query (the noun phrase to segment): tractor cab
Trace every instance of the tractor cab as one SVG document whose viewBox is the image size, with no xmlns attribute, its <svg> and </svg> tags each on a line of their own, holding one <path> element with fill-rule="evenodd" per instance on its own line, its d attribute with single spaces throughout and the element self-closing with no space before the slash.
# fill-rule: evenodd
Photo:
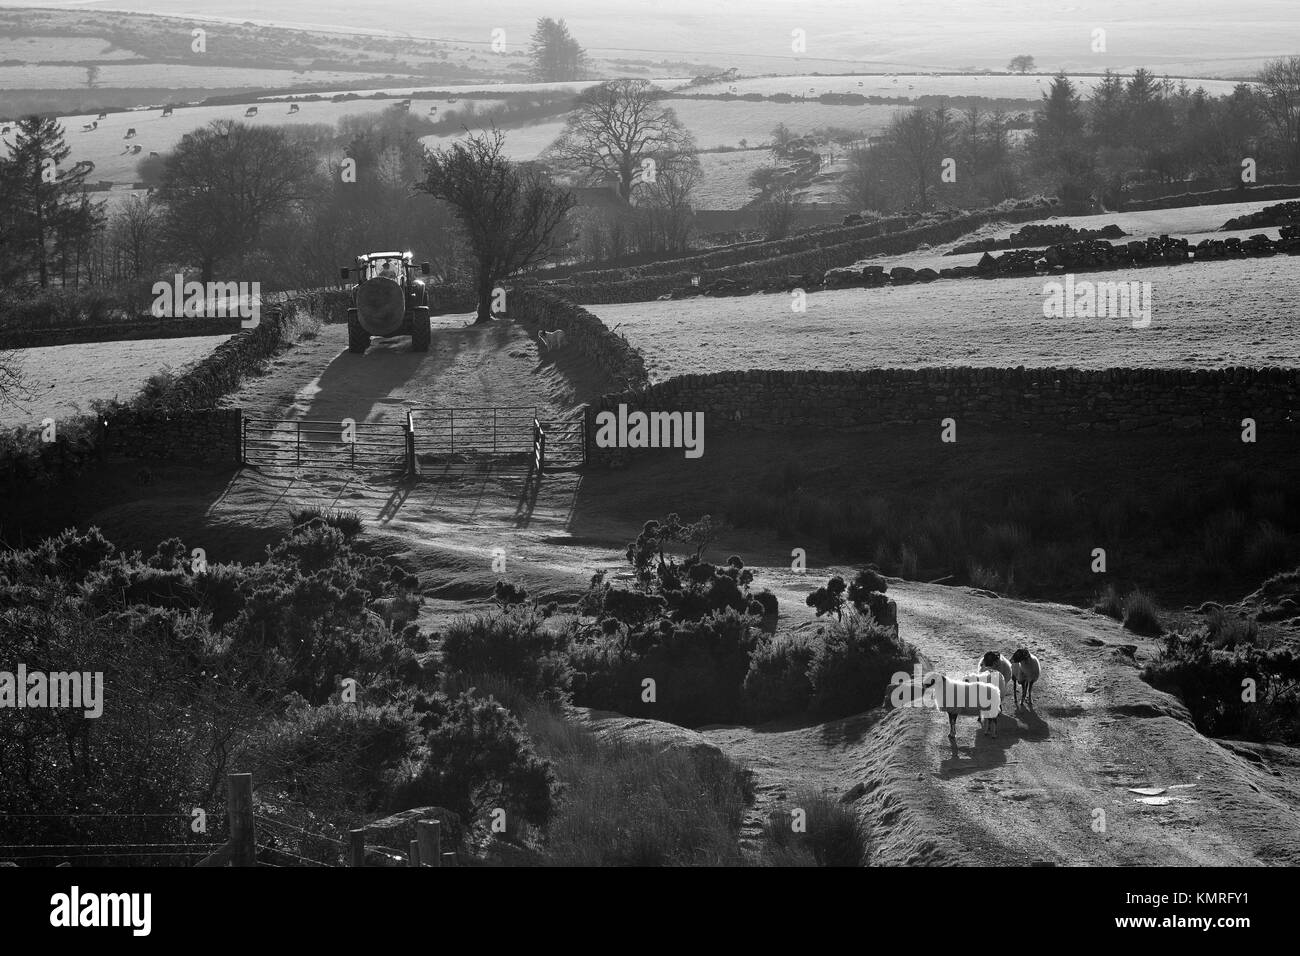
<svg viewBox="0 0 1300 956">
<path fill-rule="evenodd" d="M 412 252 L 394 252 L 364 253 L 355 257 L 355 267 L 340 269 L 341 277 L 346 281 L 355 274 L 356 284 L 353 291 L 353 307 L 348 309 L 349 349 L 354 352 L 363 352 L 368 348 L 371 335 L 384 336 L 411 333 L 413 351 L 427 351 L 430 337 L 428 290 L 424 281 L 418 278 Z M 420 264 L 420 275 L 430 275 L 430 267 L 428 262 Z"/>
<path fill-rule="evenodd" d="M 357 257 L 358 276 L 361 281 L 382 276 L 405 285 L 408 273 L 413 267 L 413 258 L 410 252 L 385 252 L 361 255 Z"/>
</svg>

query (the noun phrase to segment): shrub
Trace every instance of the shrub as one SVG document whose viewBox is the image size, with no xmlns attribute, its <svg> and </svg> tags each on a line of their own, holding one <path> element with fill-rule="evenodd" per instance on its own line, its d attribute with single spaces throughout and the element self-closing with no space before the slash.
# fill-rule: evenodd
<svg viewBox="0 0 1300 956">
<path fill-rule="evenodd" d="M 1118 590 L 1113 583 L 1108 583 L 1105 589 L 1099 593 L 1094 603 L 1094 611 L 1105 615 L 1119 621 L 1124 621 L 1124 609 L 1123 602 Z"/>
<path fill-rule="evenodd" d="M 781 639 L 764 641 L 753 652 L 743 686 L 743 704 L 747 720 L 761 722 L 784 716 L 799 714 L 807 710 L 812 696 L 812 685 L 808 676 L 808 670 L 814 656 L 814 648 L 811 642 L 801 635 L 791 635 Z"/>
<path fill-rule="evenodd" d="M 1243 736 L 1255 740 L 1279 740 L 1292 745 L 1300 741 L 1300 657 L 1291 650 L 1263 650 L 1243 643 L 1230 650 L 1214 650 L 1203 633 L 1186 637 L 1170 633 L 1160 658 L 1143 668 L 1142 678 L 1157 688 L 1176 695 L 1186 705 L 1199 731 L 1210 736 Z M 1247 680 L 1254 682 L 1255 700 L 1244 702 L 1242 690 Z"/>
<path fill-rule="evenodd" d="M 388 794 L 401 778 L 405 761 L 413 754 L 419 737 L 415 713 L 401 706 L 330 702 L 317 707 L 301 702 L 296 709 L 258 730 L 241 748 L 235 763 L 250 769 L 260 788 L 278 790 L 296 802 L 310 801 L 319 807 L 326 807 L 332 816 L 362 815 L 392 809 Z"/>
<path fill-rule="evenodd" d="M 765 589 L 753 595 L 754 600 L 757 601 L 761 608 L 764 616 L 774 616 L 778 614 L 779 604 L 777 597 L 769 589 Z"/>
<path fill-rule="evenodd" d="M 534 825 L 544 825 L 552 815 L 559 788 L 552 764 L 539 756 L 519 721 L 498 701 L 461 694 L 452 704 L 446 717 L 427 739 L 428 755 L 414 792 L 423 790 L 429 801 L 450 808 L 468 821 L 480 818 L 486 810 L 499 807 L 507 810 L 507 819 L 517 816 Z"/>
<path fill-rule="evenodd" d="M 305 526 L 318 521 L 341 532 L 349 542 L 363 530 L 363 522 L 358 512 L 342 510 L 324 510 L 317 507 L 309 507 L 291 511 L 291 523 L 294 533 Z"/>
<path fill-rule="evenodd" d="M 580 676 L 575 679 L 574 703 L 693 726 L 737 719 L 740 713 L 740 693 L 749 665 L 749 657 L 760 639 L 752 625 L 755 619 L 728 609 L 699 620 L 674 622 L 665 619 L 623 632 L 621 637 L 603 637 L 574 649 L 571 659 Z M 656 700 L 642 700 L 644 679 L 655 680 Z"/>
<path fill-rule="evenodd" d="M 1123 627 L 1140 635 L 1157 636 L 1164 632 L 1156 604 L 1146 593 L 1138 589 L 1133 589 L 1125 602 L 1125 611 Z"/>
<path fill-rule="evenodd" d="M 1259 639 L 1259 630 L 1257 622 L 1252 618 L 1244 618 L 1229 614 L 1221 609 L 1215 609 L 1208 615 L 1206 623 L 1206 635 L 1210 645 L 1216 649 L 1225 649 L 1230 650 L 1240 645 L 1255 646 Z"/>
<path fill-rule="evenodd" d="M 545 834 L 546 863 L 561 866 L 639 866 L 728 865 L 741 862 L 737 841 L 745 806 L 753 800 L 745 773 L 729 760 L 712 751 L 660 747 L 638 742 L 600 740 L 553 709 L 537 707 L 529 712 L 526 721 L 540 754 L 552 761 L 565 788 L 560 804 Z"/>
<path fill-rule="evenodd" d="M 548 627 L 541 613 L 531 608 L 516 608 L 484 615 L 458 618 L 445 630 L 442 642 L 442 659 L 447 668 L 469 675 L 490 675 L 509 682 L 516 692 L 548 700 L 560 700 L 566 696 L 571 684 L 571 673 L 566 657 L 570 637 L 564 632 Z"/>
<path fill-rule="evenodd" d="M 856 615 L 821 630 L 807 675 L 812 688 L 809 711 L 823 718 L 836 718 L 858 713 L 875 706 L 883 699 L 889 687 L 892 675 L 900 671 L 911 672 L 918 659 L 915 648 L 900 639 L 895 629 L 882 626 Z"/>
<path fill-rule="evenodd" d="M 867 865 L 869 857 L 869 834 L 853 805 L 843 804 L 826 794 L 803 789 L 795 795 L 790 809 L 773 812 L 765 824 L 764 833 L 768 843 L 767 858 L 771 864 L 780 866 L 812 864 L 821 867 L 858 867 Z M 794 829 L 791 810 L 803 810 L 806 829 L 801 833 Z"/>
</svg>

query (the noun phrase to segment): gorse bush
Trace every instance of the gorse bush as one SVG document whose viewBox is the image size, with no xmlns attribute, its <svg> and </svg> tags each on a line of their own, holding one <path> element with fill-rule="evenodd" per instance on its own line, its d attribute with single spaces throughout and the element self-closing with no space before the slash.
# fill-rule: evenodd
<svg viewBox="0 0 1300 956">
<path fill-rule="evenodd" d="M 1291 648 L 1265 650 L 1250 644 L 1238 644 L 1231 649 L 1216 649 L 1207 633 L 1199 632 L 1187 636 L 1168 634 L 1161 658 L 1143 668 L 1141 677 L 1153 686 L 1178 697 L 1187 707 L 1198 729 L 1207 736 L 1238 737 L 1261 741 L 1276 740 L 1291 745 L 1300 744 L 1300 657 Z M 1254 687 L 1254 699 L 1244 699 L 1243 687 Z"/>
<path fill-rule="evenodd" d="M 894 674 L 900 672 L 910 673 L 918 660 L 916 649 L 899 638 L 896 628 L 883 626 L 866 617 L 852 615 L 820 630 L 813 644 L 813 655 L 806 671 L 811 688 L 809 711 L 822 718 L 836 718 L 858 713 L 878 705 L 884 699 Z"/>
<path fill-rule="evenodd" d="M 284 804 L 314 826 L 346 830 L 369 814 L 405 809 L 412 800 L 454 808 L 471 826 L 489 801 L 538 826 L 547 819 L 558 787 L 506 708 L 480 694 L 445 697 L 425 637 L 414 622 L 400 624 L 396 609 L 419 601 L 414 577 L 399 565 L 355 551 L 341 530 L 315 518 L 269 549 L 264 561 L 247 565 L 213 563 L 197 567 L 183 541 L 169 538 L 150 555 L 120 553 L 97 530 L 65 532 L 29 550 L 0 552 L 0 670 L 103 671 L 109 705 L 97 721 L 57 708 L 0 708 L 0 843 L 141 842 L 117 817 L 43 817 L 17 827 L 13 814 L 93 811 L 158 814 L 146 841 L 186 843 L 189 807 L 221 805 L 228 771 L 252 771 L 263 808 Z"/>
<path fill-rule="evenodd" d="M 815 643 L 803 634 L 798 634 L 762 642 L 750 656 L 749 668 L 744 679 L 742 692 L 746 719 L 757 722 L 803 713 L 807 710 L 812 697 L 812 685 L 807 673 L 815 653 Z"/>
<path fill-rule="evenodd" d="M 565 698 L 572 680 L 568 658 L 570 636 L 566 631 L 549 628 L 542 613 L 531 607 L 521 607 L 489 614 L 458 618 L 446 629 L 442 641 L 442 660 L 447 669 L 471 675 L 488 675 L 511 682 L 515 691 L 538 699 L 558 701 Z"/>
</svg>

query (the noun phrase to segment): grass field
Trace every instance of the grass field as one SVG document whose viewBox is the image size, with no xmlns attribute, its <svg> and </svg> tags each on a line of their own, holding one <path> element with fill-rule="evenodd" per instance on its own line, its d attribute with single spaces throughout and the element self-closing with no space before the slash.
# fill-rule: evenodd
<svg viewBox="0 0 1300 956">
<path fill-rule="evenodd" d="M 668 57 L 738 67 L 748 72 L 877 70 L 913 72 L 975 68 L 1003 69 L 1012 54 L 1032 53 L 1041 70 L 1099 71 L 1145 65 L 1153 70 L 1231 76 L 1254 70 L 1262 60 L 1294 49 L 1300 39 L 1300 7 L 1291 0 L 1242 0 L 1230 6 L 1214 0 L 1111 0 L 1045 5 L 1039 0 L 927 0 L 879 0 L 868 7 L 857 0 L 756 0 L 705 6 L 694 0 L 622 0 L 614 9 L 604 0 L 572 0 L 551 15 L 564 16 L 575 37 L 593 56 L 626 56 L 652 62 Z M 525 42 L 542 10 L 510 0 L 488 0 L 470 5 L 446 5 L 415 15 L 409 0 L 378 0 L 363 6 L 338 0 L 285 0 L 272 8 L 255 0 L 114 0 L 119 9 L 216 19 L 373 30 L 380 28 L 454 40 L 488 53 L 491 28 L 505 28 L 511 49 Z M 1107 53 L 1093 53 L 1089 38 L 1096 27 L 1108 30 Z M 806 29 L 807 50 L 792 52 L 791 30 Z M 0 0 L 0 5 L 22 5 L 15 0 Z M 77 6 L 52 0 L 51 6 Z"/>
<path fill-rule="evenodd" d="M 1148 328 L 1134 329 L 1126 318 L 1045 318 L 1042 313 L 1044 278 L 962 279 L 893 288 L 837 290 L 808 294 L 806 313 L 793 313 L 789 294 L 590 306 L 586 307 L 644 352 L 652 378 L 658 381 L 683 374 L 752 369 L 843 369 L 960 366 L 1152 367 L 1205 368 L 1238 365 L 1294 365 L 1300 362 L 1300 317 L 1283 292 L 1300 278 L 1300 260 L 1286 256 L 1269 259 L 1229 261 L 1090 274 L 1079 279 L 1152 282 L 1152 321 Z"/>
<path fill-rule="evenodd" d="M 149 376 L 166 368 L 175 369 L 204 357 L 230 336 L 222 335 L 201 337 L 78 344 L 19 350 L 24 385 L 31 397 L 20 400 L 18 408 L 8 404 L 0 409 L 0 429 L 38 422 L 47 417 L 59 418 L 89 411 L 93 400 L 129 399 L 141 388 Z"/>
<path fill-rule="evenodd" d="M 245 88 L 256 89 L 387 79 L 386 75 L 374 73 L 352 73 L 340 71 L 303 71 L 213 66 L 195 66 L 166 63 L 103 65 L 96 81 L 101 88 L 141 88 L 164 87 L 182 91 L 188 88 Z M 86 87 L 86 68 L 77 66 L 0 66 L 0 89 L 76 89 Z"/>
<path fill-rule="evenodd" d="M 43 63 L 53 61 L 101 60 L 126 60 L 138 58 L 138 53 L 113 47 L 107 39 L 91 37 L 38 36 L 0 37 L 0 61 L 16 59 L 29 63 Z"/>
<path fill-rule="evenodd" d="M 999 75 L 964 74 L 956 75 L 932 75 L 928 73 L 901 73 L 834 76 L 792 75 L 747 78 L 692 87 L 690 91 L 709 94 L 733 92 L 738 95 L 757 93 L 766 96 L 782 93 L 812 98 L 829 93 L 854 93 L 866 96 L 908 97 L 935 96 L 979 96 L 1002 99 L 1027 99 L 1036 101 L 1051 83 L 1051 74 Z M 1228 80 L 1188 79 L 1188 86 L 1193 89 L 1202 85 L 1212 95 L 1230 94 L 1237 83 Z M 1071 77 L 1079 89 L 1088 90 L 1099 81 L 1096 75 L 1076 75 Z"/>
</svg>

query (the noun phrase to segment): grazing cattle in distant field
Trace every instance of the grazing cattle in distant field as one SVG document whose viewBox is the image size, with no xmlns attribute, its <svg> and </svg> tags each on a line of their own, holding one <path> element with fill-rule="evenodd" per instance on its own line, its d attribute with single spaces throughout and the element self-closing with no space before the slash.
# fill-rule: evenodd
<svg viewBox="0 0 1300 956">
<path fill-rule="evenodd" d="M 94 126 L 90 124 L 84 124 L 82 127 L 82 131 L 94 131 Z"/>
<path fill-rule="evenodd" d="M 98 115 L 97 119 L 101 120 L 107 118 L 107 114 L 106 112 L 102 112 Z"/>
<path fill-rule="evenodd" d="M 128 139 L 134 137 L 136 134 L 136 128 L 128 128 L 128 129 L 124 136 L 124 139 Z"/>
<path fill-rule="evenodd" d="M 293 103 L 295 104 L 290 104 L 288 112 L 290 114 L 298 113 L 300 110 L 299 104 Z"/>
<path fill-rule="evenodd" d="M 154 157 L 158 157 L 159 153 L 151 151 L 150 154 L 149 154 L 151 158 Z"/>
<path fill-rule="evenodd" d="M 246 118 L 249 117 L 256 116 L 258 113 L 258 107 L 254 106 L 250 106 L 246 111 L 244 115 Z"/>
<path fill-rule="evenodd" d="M 169 117 L 173 115 L 173 107 L 169 106 L 163 108 L 161 116 L 164 118 Z"/>
</svg>

